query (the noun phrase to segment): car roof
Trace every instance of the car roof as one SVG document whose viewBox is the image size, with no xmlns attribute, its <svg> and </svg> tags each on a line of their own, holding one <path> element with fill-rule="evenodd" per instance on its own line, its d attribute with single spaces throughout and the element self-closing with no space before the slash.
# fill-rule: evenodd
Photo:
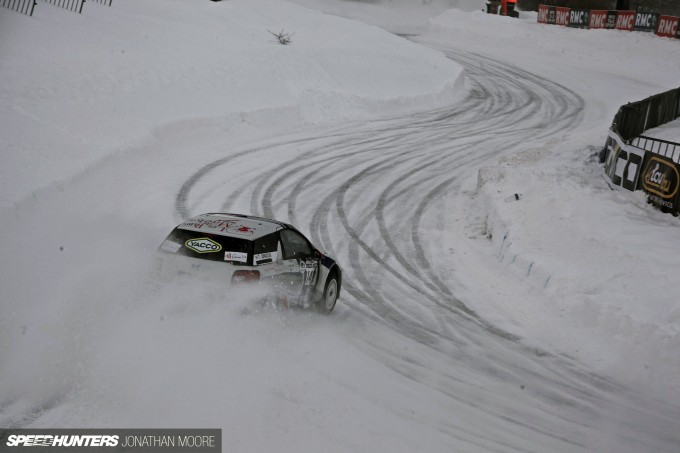
<svg viewBox="0 0 680 453">
<path fill-rule="evenodd" d="M 259 217 L 240 214 L 224 213 L 206 213 L 191 218 L 176 227 L 179 229 L 214 234 L 222 236 L 233 237 L 249 240 L 255 240 L 268 235 L 282 229 L 289 228 L 289 225 L 275 220 Z"/>
</svg>

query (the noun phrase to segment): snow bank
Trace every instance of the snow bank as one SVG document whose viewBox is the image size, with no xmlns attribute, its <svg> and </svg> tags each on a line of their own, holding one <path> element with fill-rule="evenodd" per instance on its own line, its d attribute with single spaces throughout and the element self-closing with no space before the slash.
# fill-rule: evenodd
<svg viewBox="0 0 680 453">
<path fill-rule="evenodd" d="M 399 35 L 418 35 L 425 31 L 430 18 L 438 15 L 450 8 L 456 8 L 465 11 L 485 10 L 486 0 L 357 0 L 350 2 L 343 0 L 288 0 L 293 3 L 331 14 L 378 26 Z"/>
<path fill-rule="evenodd" d="M 88 2 L 81 16 L 46 4 L 39 4 L 32 18 L 1 8 L 0 77 L 0 134 L 3 152 L 0 180 L 0 209 L 55 181 L 73 175 L 107 155 L 132 146 L 161 126 L 198 118 L 218 118 L 226 128 L 240 127 L 281 128 L 348 118 L 364 118 L 386 110 L 399 111 L 451 103 L 460 90 L 461 68 L 437 52 L 424 49 L 384 31 L 275 0 L 234 0 L 227 2 L 146 1 L 119 0 L 110 8 Z M 292 33 L 293 43 L 285 47 L 276 43 L 268 31 Z"/>
<path fill-rule="evenodd" d="M 621 104 L 643 98 L 677 86 L 677 75 L 680 71 L 680 48 L 678 42 L 649 34 L 599 30 L 579 30 L 534 23 L 535 15 L 522 20 L 452 10 L 430 21 L 431 39 L 457 43 L 466 48 L 512 61 L 524 69 L 535 70 L 571 88 L 586 100 L 583 125 L 575 131 L 566 131 L 547 142 L 525 143 L 521 148 L 506 150 L 502 159 L 480 168 L 477 181 L 470 181 L 471 200 L 467 210 L 467 224 L 477 238 L 477 244 L 488 256 L 495 287 L 503 287 L 504 297 L 479 298 L 474 308 L 512 331 L 525 334 L 540 344 L 560 344 L 560 349 L 592 363 L 595 357 L 596 366 L 650 387 L 659 384 L 680 393 L 680 370 L 674 357 L 680 347 L 680 312 L 676 273 L 680 265 L 680 219 L 661 213 L 646 203 L 644 193 L 610 189 L 604 178 L 603 169 L 595 157 L 603 145 L 612 117 Z M 677 136 L 677 125 L 671 124 L 650 133 L 666 137 Z M 511 292 L 511 280 L 524 291 Z M 672 132 L 666 136 L 660 130 L 665 128 Z"/>
</svg>

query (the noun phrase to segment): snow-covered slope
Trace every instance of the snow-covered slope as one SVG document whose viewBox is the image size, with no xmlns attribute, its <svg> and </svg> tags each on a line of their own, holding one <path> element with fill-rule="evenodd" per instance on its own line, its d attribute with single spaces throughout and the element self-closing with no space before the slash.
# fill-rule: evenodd
<svg viewBox="0 0 680 453">
<path fill-rule="evenodd" d="M 87 168 L 100 159 L 151 136 L 157 128 L 190 118 L 211 118 L 229 128 L 285 128 L 346 118 L 364 118 L 386 110 L 393 112 L 444 105 L 462 94 L 460 67 L 436 52 L 423 49 L 379 29 L 274 0 L 233 0 L 226 2 L 189 2 L 180 0 L 131 2 L 122 0 L 110 8 L 91 3 L 78 15 L 47 4 L 39 4 L 32 18 L 0 8 L 0 119 L 0 138 L 3 150 L 0 172 L 0 207 L 7 207 L 39 189 Z M 270 32 L 291 34 L 293 44 L 281 46 Z"/>
<path fill-rule="evenodd" d="M 672 282 L 680 261 L 680 221 L 647 205 L 644 193 L 610 189 L 596 155 L 604 144 L 609 126 L 619 106 L 676 87 L 680 81 L 680 47 L 677 41 L 637 32 L 573 29 L 536 23 L 535 13 L 522 12 L 522 20 L 451 10 L 432 19 L 427 39 L 434 43 L 463 42 L 465 48 L 496 56 L 525 69 L 533 69 L 552 80 L 572 88 L 584 104 L 582 125 L 574 131 L 568 131 L 537 142 L 528 141 L 499 160 L 480 167 L 478 175 L 467 182 L 470 198 L 466 209 L 452 209 L 452 216 L 466 216 L 470 235 L 477 238 L 469 244 L 482 247 L 493 262 L 461 268 L 461 280 L 478 281 L 471 299 L 477 299 L 476 308 L 498 323 L 530 332 L 537 344 L 559 343 L 568 353 L 583 357 L 598 357 L 596 366 L 650 388 L 662 384 L 680 395 L 680 367 L 674 358 L 680 345 L 680 291 Z M 677 121 L 648 132 L 659 137 L 678 137 Z M 512 296 L 496 297 L 496 288 L 511 288 L 506 279 L 518 283 L 523 290 Z M 498 280 L 490 289 L 483 282 L 489 279 Z M 488 266 L 489 274 L 477 272 Z"/>
</svg>

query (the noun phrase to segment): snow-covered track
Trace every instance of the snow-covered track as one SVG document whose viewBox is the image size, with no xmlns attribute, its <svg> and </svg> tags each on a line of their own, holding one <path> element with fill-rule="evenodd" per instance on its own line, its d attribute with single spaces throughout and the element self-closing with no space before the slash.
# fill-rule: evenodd
<svg viewBox="0 0 680 453">
<path fill-rule="evenodd" d="M 457 251 L 441 249 L 436 237 L 453 228 L 446 206 L 460 193 L 463 182 L 492 158 L 560 135 L 580 125 L 585 102 L 575 91 L 502 61 L 471 53 L 441 49 L 451 58 L 464 65 L 470 89 L 465 99 L 449 108 L 327 128 L 308 135 L 296 133 L 208 164 L 189 177 L 177 195 L 176 206 L 178 218 L 197 213 L 205 200 L 221 200 L 221 209 L 228 212 L 247 205 L 253 214 L 287 220 L 310 232 L 315 243 L 339 258 L 345 269 L 343 298 L 339 319 L 361 319 L 367 331 L 346 333 L 361 348 L 394 371 L 440 395 L 444 406 L 454 413 L 462 408 L 490 418 L 489 436 L 463 422 L 438 421 L 443 432 L 485 451 L 524 451 L 528 437 L 536 451 L 591 451 L 596 438 L 610 438 L 609 428 L 621 436 L 636 433 L 620 443 L 633 451 L 653 445 L 655 451 L 669 451 L 675 442 L 657 434 L 672 431 L 674 407 L 658 403 L 658 412 L 637 409 L 636 404 L 642 397 L 609 380 L 590 372 L 568 356 L 527 346 L 518 335 L 498 328 L 468 307 L 449 277 L 455 266 L 442 267 L 442 257 Z M 247 171 L 247 184 L 238 184 L 238 190 L 228 190 L 223 181 L 240 176 L 230 173 L 230 167 L 245 156 L 260 165 Z M 373 329 L 383 329 L 414 341 L 412 350 L 391 349 Z M 494 381 L 493 389 L 506 388 L 505 392 L 488 392 L 481 382 Z M 432 363 L 442 363 L 436 372 L 430 369 Z"/>
</svg>

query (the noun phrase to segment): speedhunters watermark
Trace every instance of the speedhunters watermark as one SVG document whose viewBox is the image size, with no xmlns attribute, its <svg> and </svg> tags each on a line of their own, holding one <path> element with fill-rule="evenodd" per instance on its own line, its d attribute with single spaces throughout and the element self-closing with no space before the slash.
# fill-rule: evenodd
<svg viewBox="0 0 680 453">
<path fill-rule="evenodd" d="M 147 452 L 192 453 L 220 453 L 222 445 L 221 429 L 0 429 L 0 452 L 20 452 L 30 450 L 39 450 L 43 452 L 58 452 L 65 453 L 116 452 L 139 453 Z"/>
</svg>

